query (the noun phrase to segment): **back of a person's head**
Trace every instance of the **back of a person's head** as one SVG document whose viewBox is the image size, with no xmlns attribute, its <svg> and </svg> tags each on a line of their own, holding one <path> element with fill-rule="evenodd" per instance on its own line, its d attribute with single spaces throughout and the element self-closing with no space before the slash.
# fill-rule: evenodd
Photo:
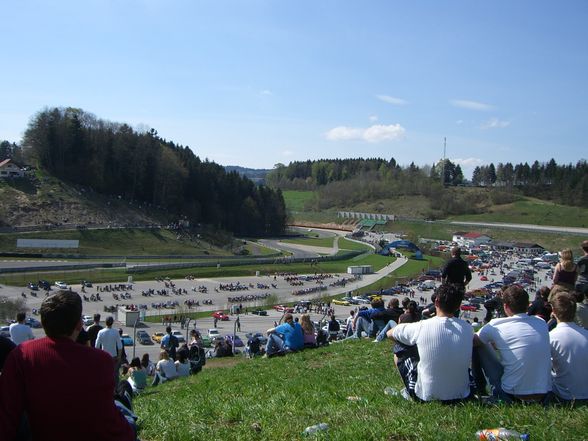
<svg viewBox="0 0 588 441">
<path fill-rule="evenodd" d="M 187 357 L 185 351 L 179 351 L 178 354 L 178 361 L 181 363 L 185 363 L 187 359 Z"/>
<path fill-rule="evenodd" d="M 166 333 L 171 334 L 172 330 L 173 329 L 169 326 L 167 326 L 166 329 Z"/>
<path fill-rule="evenodd" d="M 129 366 L 131 367 L 140 368 L 141 366 L 141 360 L 138 358 L 140 357 L 134 357 L 131 361 Z"/>
<path fill-rule="evenodd" d="M 588 253 L 588 240 L 584 240 L 581 244 L 581 247 L 585 253 Z"/>
<path fill-rule="evenodd" d="M 452 284 L 443 284 L 436 290 L 436 299 L 435 301 L 441 311 L 447 314 L 451 314 L 457 310 L 461 304 L 463 297 L 463 293 L 459 290 Z"/>
<path fill-rule="evenodd" d="M 461 249 L 458 247 L 453 247 L 451 250 L 451 255 L 454 257 L 460 257 L 461 255 Z"/>
<path fill-rule="evenodd" d="M 111 327 L 112 326 L 114 322 L 114 318 L 112 316 L 108 316 L 105 321 L 105 323 L 107 327 Z"/>
<path fill-rule="evenodd" d="M 437 297 L 437 294 L 435 293 L 434 292 L 431 296 L 431 302 L 434 303 Z"/>
<path fill-rule="evenodd" d="M 407 308 L 409 303 L 412 300 L 408 297 L 405 297 L 402 301 L 402 306 L 405 310 Z"/>
<path fill-rule="evenodd" d="M 290 313 L 286 313 L 284 316 L 284 322 L 294 321 L 293 320 L 293 315 Z"/>
<path fill-rule="evenodd" d="M 528 294 L 521 286 L 517 285 L 510 285 L 507 290 L 505 290 L 502 297 L 503 303 L 509 307 L 514 314 L 526 313 L 529 305 L 529 298 Z"/>
<path fill-rule="evenodd" d="M 407 308 L 408 312 L 413 315 L 416 315 L 418 311 L 418 304 L 413 300 L 412 300 L 408 303 Z"/>
<path fill-rule="evenodd" d="M 101 318 L 101 315 L 98 313 L 97 313 L 93 315 L 93 319 L 95 323 L 99 323 Z"/>
<path fill-rule="evenodd" d="M 355 312 L 354 310 L 350 310 L 350 316 L 354 316 Z"/>
<path fill-rule="evenodd" d="M 384 301 L 380 298 L 375 298 L 375 299 L 371 301 L 371 307 L 374 308 L 380 308 L 384 307 Z"/>
<path fill-rule="evenodd" d="M 572 322 L 574 319 L 577 307 L 575 299 L 571 294 L 564 292 L 560 292 L 555 294 L 551 301 L 553 312 L 559 321 L 564 322 Z"/>
<path fill-rule="evenodd" d="M 144 353 L 141 360 L 141 364 L 146 367 L 149 363 L 150 362 L 149 355 L 148 353 Z"/>
<path fill-rule="evenodd" d="M 169 355 L 168 355 L 167 351 L 163 350 L 160 353 L 160 360 L 167 360 L 169 359 Z"/>
<path fill-rule="evenodd" d="M 25 320 L 26 316 L 25 312 L 18 312 L 16 315 L 16 321 L 20 323 L 21 322 Z"/>
<path fill-rule="evenodd" d="M 67 290 L 60 290 L 53 295 L 45 299 L 40 308 L 41 322 L 45 332 L 48 337 L 67 337 L 71 335 L 81 319 L 82 309 L 82 302 L 80 297 L 77 293 Z"/>
<path fill-rule="evenodd" d="M 537 296 L 542 299 L 545 300 L 547 300 L 549 296 L 550 292 L 550 288 L 546 286 L 542 286 L 537 292 Z"/>
<path fill-rule="evenodd" d="M 336 319 L 335 315 L 331 315 L 330 319 L 333 321 Z"/>
<path fill-rule="evenodd" d="M 395 308 L 399 307 L 399 299 L 395 297 L 394 297 L 389 301 L 388 306 L 388 308 Z"/>
</svg>

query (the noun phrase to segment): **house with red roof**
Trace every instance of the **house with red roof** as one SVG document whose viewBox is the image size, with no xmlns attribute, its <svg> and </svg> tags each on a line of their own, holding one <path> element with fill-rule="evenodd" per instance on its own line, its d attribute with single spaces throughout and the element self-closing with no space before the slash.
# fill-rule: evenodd
<svg viewBox="0 0 588 441">
<path fill-rule="evenodd" d="M 452 240 L 460 246 L 469 247 L 474 247 L 491 242 L 491 237 L 480 233 L 474 232 L 454 232 Z"/>
</svg>

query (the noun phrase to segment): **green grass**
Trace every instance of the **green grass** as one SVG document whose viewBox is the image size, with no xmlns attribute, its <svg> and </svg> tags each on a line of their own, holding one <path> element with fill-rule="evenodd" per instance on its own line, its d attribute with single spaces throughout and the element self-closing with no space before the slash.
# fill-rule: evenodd
<svg viewBox="0 0 588 441">
<path fill-rule="evenodd" d="M 311 201 L 315 198 L 315 192 L 311 191 L 301 191 L 287 190 L 282 192 L 287 210 L 294 212 L 298 212 L 305 211 L 305 205 Z"/>
<path fill-rule="evenodd" d="M 7 252 L 21 252 L 25 250 L 16 248 L 16 238 L 56 239 L 69 239 L 79 240 L 79 249 L 42 250 L 44 252 L 84 255 L 200 255 L 207 253 L 218 255 L 229 255 L 227 251 L 212 247 L 202 241 L 199 246 L 195 243 L 176 240 L 176 233 L 163 229 L 105 229 L 99 230 L 89 229 L 86 230 L 52 231 L 44 232 L 0 234 L 0 250 Z M 37 250 L 28 250 L 33 253 Z"/>
<path fill-rule="evenodd" d="M 389 343 L 374 344 L 366 340 L 356 340 L 270 359 L 236 360 L 221 359 L 209 362 L 203 371 L 195 376 L 177 380 L 149 389 L 135 400 L 135 411 L 139 417 L 139 438 L 148 441 L 236 440 L 301 440 L 304 428 L 321 422 L 329 424 L 328 431 L 312 438 L 319 440 L 390 440 L 394 441 L 473 440 L 476 430 L 502 426 L 530 433 L 532 441 L 585 440 L 588 429 L 588 407 L 573 409 L 550 408 L 546 410 L 538 406 L 482 407 L 474 403 L 456 406 L 446 406 L 436 403 L 419 404 L 383 394 L 385 386 L 401 388 L 402 382 L 393 364 Z M 359 397 L 359 401 L 348 401 L 349 396 Z"/>
<path fill-rule="evenodd" d="M 373 249 L 368 245 L 364 243 L 360 243 L 346 239 L 347 238 L 340 237 L 338 243 L 339 249 L 350 250 L 365 251 L 369 251 Z"/>
<path fill-rule="evenodd" d="M 482 214 L 455 216 L 450 218 L 451 220 L 485 222 L 516 223 L 542 225 L 552 225 L 574 227 L 588 227 L 588 208 L 568 206 L 563 205 L 541 200 L 528 198 L 509 204 L 499 205 L 491 207 L 490 211 Z"/>
<path fill-rule="evenodd" d="M 317 247 L 332 248 L 333 246 L 335 237 L 322 237 L 318 238 L 310 237 L 298 237 L 296 238 L 292 238 L 281 240 L 285 243 L 290 243 Z"/>
</svg>

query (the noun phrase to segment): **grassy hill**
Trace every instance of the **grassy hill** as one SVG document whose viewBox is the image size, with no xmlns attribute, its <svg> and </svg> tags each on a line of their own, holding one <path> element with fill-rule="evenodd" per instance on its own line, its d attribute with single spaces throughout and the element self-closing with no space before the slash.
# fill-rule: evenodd
<svg viewBox="0 0 588 441">
<path fill-rule="evenodd" d="M 575 409 L 543 408 L 538 406 L 484 407 L 477 404 L 446 406 L 435 403 L 419 404 L 382 393 L 386 386 L 401 388 L 401 380 L 393 364 L 389 343 L 374 344 L 368 340 L 345 342 L 272 359 L 224 359 L 209 361 L 204 370 L 198 375 L 150 388 L 135 400 L 135 409 L 140 418 L 140 438 L 147 441 L 230 440 L 291 440 L 304 439 L 302 433 L 305 427 L 323 422 L 329 425 L 329 430 L 311 438 L 326 440 L 386 440 L 390 441 L 473 440 L 476 431 L 483 428 L 505 427 L 529 432 L 533 441 L 550 440 L 585 440 L 588 432 L 588 407 Z"/>
</svg>

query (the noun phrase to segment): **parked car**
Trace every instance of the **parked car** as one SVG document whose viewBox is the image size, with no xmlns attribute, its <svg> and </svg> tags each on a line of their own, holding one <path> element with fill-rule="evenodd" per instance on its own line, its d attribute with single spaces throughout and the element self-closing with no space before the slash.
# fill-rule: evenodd
<svg viewBox="0 0 588 441">
<path fill-rule="evenodd" d="M 0 336 L 2 336 L 6 338 L 10 338 L 9 326 L 3 326 L 1 327 L 0 328 Z"/>
<path fill-rule="evenodd" d="M 221 335 L 219 329 L 215 328 L 210 328 L 208 331 L 208 339 L 209 337 L 212 341 L 213 340 L 216 338 L 221 337 Z"/>
<path fill-rule="evenodd" d="M 273 307 L 276 311 L 284 313 L 293 313 L 295 308 L 286 306 L 279 304 L 281 305 L 276 305 Z"/>
<path fill-rule="evenodd" d="M 64 290 L 68 288 L 67 284 L 65 282 L 61 281 L 56 281 L 55 284 L 56 287 L 60 289 L 64 289 Z"/>
<path fill-rule="evenodd" d="M 151 337 L 153 341 L 157 343 L 161 343 L 162 338 L 165 336 L 165 333 L 161 332 L 154 332 Z"/>
<path fill-rule="evenodd" d="M 174 335 L 177 339 L 179 344 L 181 344 L 185 343 L 185 338 L 181 330 L 175 330 L 173 332 L 172 330 L 172 335 Z"/>
<path fill-rule="evenodd" d="M 349 301 L 341 299 L 334 299 L 332 302 L 333 304 L 343 306 L 348 306 L 350 305 Z"/>
<path fill-rule="evenodd" d="M 29 282 L 27 286 L 30 290 L 37 291 L 39 289 L 38 285 L 32 282 Z"/>
<path fill-rule="evenodd" d="M 93 321 L 93 316 L 87 315 L 83 315 L 82 318 L 83 323 L 85 326 L 89 326 L 93 324 L 94 320 Z"/>
<path fill-rule="evenodd" d="M 49 290 L 51 289 L 51 285 L 48 281 L 44 280 L 39 280 L 38 282 L 38 286 L 43 289 L 45 290 Z"/>
<path fill-rule="evenodd" d="M 81 283 L 82 286 L 85 287 L 92 287 L 92 282 L 83 280 Z"/>
<path fill-rule="evenodd" d="M 143 330 L 139 330 L 136 335 L 137 339 L 141 344 L 146 345 L 153 345 L 154 343 L 153 341 L 147 332 Z"/>
<path fill-rule="evenodd" d="M 268 314 L 269 313 L 265 310 L 259 309 L 255 310 L 254 309 L 251 313 L 255 315 L 263 316 L 267 316 Z"/>
<path fill-rule="evenodd" d="M 230 319 L 229 316 L 222 311 L 217 311 L 213 313 L 212 316 L 213 317 L 219 320 L 223 321 L 227 321 Z"/>
<path fill-rule="evenodd" d="M 132 337 L 131 338 L 129 334 L 122 334 L 121 339 L 124 347 L 125 346 L 133 346 L 133 342 L 134 344 Z"/>
<path fill-rule="evenodd" d="M 462 304 L 459 308 L 463 311 L 476 311 L 480 308 L 478 306 L 469 304 Z"/>
<path fill-rule="evenodd" d="M 354 296 L 353 299 L 354 300 L 359 303 L 356 304 L 369 304 L 372 302 L 369 300 L 370 299 L 363 296 Z"/>
<path fill-rule="evenodd" d="M 42 325 L 40 321 L 32 317 L 27 317 L 25 320 L 24 324 L 25 324 L 32 328 L 41 328 L 42 326 Z"/>
</svg>

